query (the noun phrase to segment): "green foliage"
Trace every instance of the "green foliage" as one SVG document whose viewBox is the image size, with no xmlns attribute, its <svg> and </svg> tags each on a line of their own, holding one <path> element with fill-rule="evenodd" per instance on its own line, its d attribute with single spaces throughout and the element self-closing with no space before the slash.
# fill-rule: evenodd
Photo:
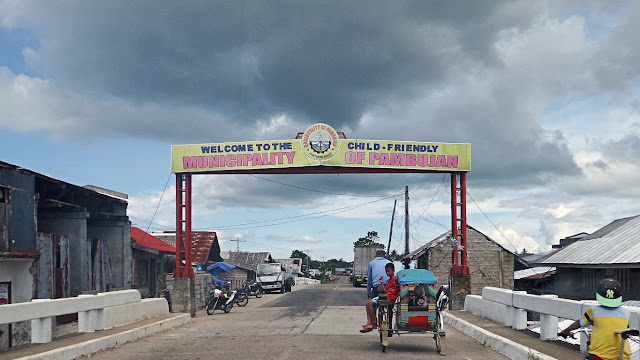
<svg viewBox="0 0 640 360">
<path fill-rule="evenodd" d="M 523 248 L 523 249 L 518 255 L 521 257 L 529 255 L 533 255 L 533 253 L 531 253 L 527 252 L 526 248 Z"/>
<path fill-rule="evenodd" d="M 367 237 L 359 238 L 357 241 L 353 242 L 354 246 L 373 245 L 379 246 L 383 248 L 383 249 L 386 248 L 383 244 L 379 243 L 379 237 L 377 232 L 375 231 L 369 231 L 366 236 Z"/>
<path fill-rule="evenodd" d="M 389 260 L 394 261 L 398 261 L 402 259 L 402 255 L 397 252 L 396 250 L 392 250 L 388 255 Z"/>
</svg>

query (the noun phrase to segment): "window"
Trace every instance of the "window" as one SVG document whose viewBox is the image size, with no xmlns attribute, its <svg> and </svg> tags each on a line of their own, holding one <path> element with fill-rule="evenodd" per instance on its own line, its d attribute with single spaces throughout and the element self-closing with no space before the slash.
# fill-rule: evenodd
<svg viewBox="0 0 640 360">
<path fill-rule="evenodd" d="M 149 259 L 133 259 L 133 270 L 132 285 L 138 286 L 147 285 L 148 283 Z"/>
</svg>

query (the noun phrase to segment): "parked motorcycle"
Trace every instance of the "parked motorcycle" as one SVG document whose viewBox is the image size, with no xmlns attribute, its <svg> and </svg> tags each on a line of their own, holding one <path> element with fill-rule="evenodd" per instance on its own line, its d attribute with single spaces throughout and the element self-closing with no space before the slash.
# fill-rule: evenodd
<svg viewBox="0 0 640 360">
<path fill-rule="evenodd" d="M 226 313 L 230 312 L 232 308 L 236 298 L 237 291 L 226 292 L 217 285 L 215 288 L 211 290 L 208 298 L 207 303 L 206 311 L 208 315 L 212 315 L 216 310 L 222 310 Z"/>
<path fill-rule="evenodd" d="M 249 298 L 244 288 L 240 289 L 238 289 L 237 292 L 235 300 L 235 304 L 236 304 L 241 307 L 246 306 L 248 303 Z"/>
<path fill-rule="evenodd" d="M 251 296 L 255 296 L 257 298 L 261 298 L 264 292 L 262 288 L 256 281 L 251 281 L 253 282 L 243 282 L 243 288 L 246 293 Z"/>
</svg>

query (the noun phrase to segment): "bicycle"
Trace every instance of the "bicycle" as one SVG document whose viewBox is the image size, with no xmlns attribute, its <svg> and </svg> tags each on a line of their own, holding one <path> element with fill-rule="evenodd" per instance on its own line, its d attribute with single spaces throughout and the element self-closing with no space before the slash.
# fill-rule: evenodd
<svg viewBox="0 0 640 360">
<path fill-rule="evenodd" d="M 618 360 L 622 360 L 624 352 L 625 342 L 628 339 L 637 343 L 640 343 L 640 340 L 635 338 L 639 336 L 640 330 L 632 328 L 628 328 L 623 330 L 616 330 L 615 333 L 621 335 L 621 343 Z M 584 333 L 587 338 L 586 341 L 585 360 L 588 360 L 590 343 L 591 337 L 591 328 L 585 327 L 571 331 L 571 338 L 576 334 Z M 561 333 L 557 333 L 559 337 L 566 338 L 567 336 Z"/>
</svg>

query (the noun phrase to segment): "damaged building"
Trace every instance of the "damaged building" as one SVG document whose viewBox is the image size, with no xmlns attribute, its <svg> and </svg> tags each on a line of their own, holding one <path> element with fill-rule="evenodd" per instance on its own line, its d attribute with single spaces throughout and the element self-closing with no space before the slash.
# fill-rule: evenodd
<svg viewBox="0 0 640 360">
<path fill-rule="evenodd" d="M 127 195 L 91 186 L 80 187 L 7 163 L 0 161 L 0 291 L 4 294 L 6 303 L 26 302 L 38 298 L 53 298 L 72 297 L 82 294 L 129 288 L 132 280 L 131 265 L 130 225 L 127 215 Z M 8 333 L 1 346 L 21 343 L 20 324 L 16 324 L 14 329 L 0 329 Z"/>
</svg>

